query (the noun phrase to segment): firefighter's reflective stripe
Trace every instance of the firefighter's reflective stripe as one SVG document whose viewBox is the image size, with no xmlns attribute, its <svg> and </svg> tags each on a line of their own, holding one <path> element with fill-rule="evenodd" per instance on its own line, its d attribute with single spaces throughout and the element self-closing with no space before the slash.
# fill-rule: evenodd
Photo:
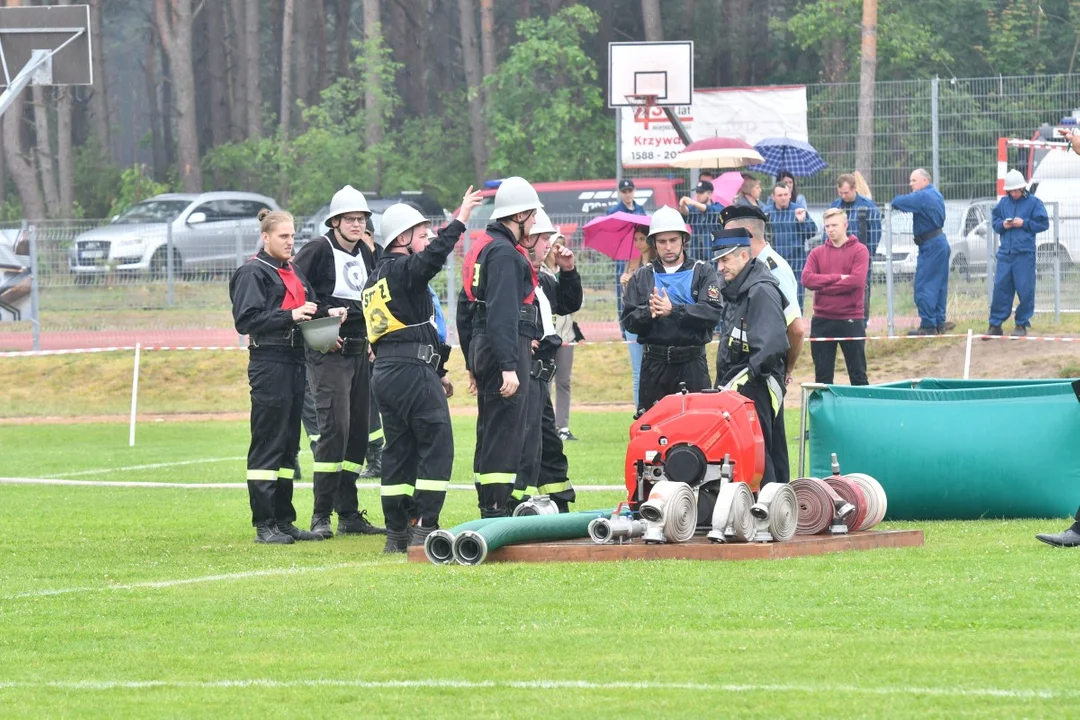
<svg viewBox="0 0 1080 720">
<path fill-rule="evenodd" d="M 278 470 L 276 475 L 277 479 L 293 479 L 295 472 L 295 468 L 285 468 L 283 467 Z"/>
<path fill-rule="evenodd" d="M 538 489 L 539 494 L 550 495 L 571 490 L 573 485 L 568 481 L 563 482 L 544 484 L 540 485 Z"/>
<path fill-rule="evenodd" d="M 399 496 L 413 496 L 414 492 L 413 486 L 409 484 L 396 484 L 392 485 L 382 485 L 380 489 L 380 493 L 382 497 Z"/>
<path fill-rule="evenodd" d="M 731 330 L 727 346 L 732 347 L 737 344 L 741 346 L 741 351 L 744 353 L 750 353 L 750 348 L 748 344 L 746 330 L 740 327 L 735 327 Z"/>
<path fill-rule="evenodd" d="M 279 471 L 277 470 L 258 470 L 248 469 L 246 479 L 249 481 L 273 481 L 277 479 Z"/>
<path fill-rule="evenodd" d="M 536 486 L 527 486 L 524 490 L 516 489 L 511 493 L 511 497 L 517 500 L 521 500 L 526 496 L 536 496 L 540 494 L 540 492 Z"/>
<path fill-rule="evenodd" d="M 449 480 L 417 479 L 415 486 L 416 490 L 420 491 L 441 492 L 446 492 L 449 486 Z"/>
<path fill-rule="evenodd" d="M 313 434 L 315 435 L 310 435 L 308 436 L 310 441 L 313 442 L 317 442 L 319 439 L 321 435 L 319 434 Z"/>
<path fill-rule="evenodd" d="M 361 464 L 356 462 L 348 461 L 343 461 L 340 468 L 344 471 L 358 473 L 361 468 Z"/>
<path fill-rule="evenodd" d="M 323 473 L 332 473 L 340 471 L 342 468 L 342 463 L 332 462 L 320 462 L 316 461 L 313 465 L 313 471 Z"/>
<path fill-rule="evenodd" d="M 384 439 L 384 431 L 382 426 L 369 434 L 369 443 L 372 443 Z"/>
<path fill-rule="evenodd" d="M 515 473 L 510 473 L 497 472 L 493 473 L 482 473 L 477 475 L 477 481 L 480 485 L 503 484 L 513 484 L 515 477 Z"/>
<path fill-rule="evenodd" d="M 773 375 L 768 375 L 766 381 L 769 392 L 771 405 L 774 416 L 778 414 L 783 398 L 783 388 Z M 749 381 L 749 368 L 744 368 L 725 385 L 724 389 L 737 391 L 741 387 Z"/>
</svg>

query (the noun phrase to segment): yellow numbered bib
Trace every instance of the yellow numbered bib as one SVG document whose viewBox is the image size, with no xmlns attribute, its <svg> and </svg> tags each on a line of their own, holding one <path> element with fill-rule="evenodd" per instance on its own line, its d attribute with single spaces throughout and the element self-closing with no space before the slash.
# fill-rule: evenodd
<svg viewBox="0 0 1080 720">
<path fill-rule="evenodd" d="M 378 280 L 372 287 L 363 290 L 363 309 L 367 327 L 367 334 L 369 342 L 374 343 L 389 333 L 408 327 L 393 315 L 388 306 L 391 296 L 386 278 Z"/>
</svg>

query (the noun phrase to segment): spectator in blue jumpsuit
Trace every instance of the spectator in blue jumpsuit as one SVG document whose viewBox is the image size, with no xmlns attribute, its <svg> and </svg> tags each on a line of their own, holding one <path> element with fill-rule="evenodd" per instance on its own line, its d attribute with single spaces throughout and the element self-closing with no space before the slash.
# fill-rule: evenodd
<svg viewBox="0 0 1080 720">
<path fill-rule="evenodd" d="M 843 209 L 848 217 L 848 233 L 858 238 L 868 249 L 872 262 L 877 251 L 882 233 L 882 218 L 880 210 L 871 198 L 857 192 L 858 178 L 854 173 L 840 175 L 837 180 L 837 199 L 829 207 Z M 869 322 L 872 272 L 868 272 L 867 277 L 864 304 L 864 319 Z"/>
<path fill-rule="evenodd" d="M 1026 336 L 1035 305 L 1036 261 L 1036 235 L 1049 229 L 1049 218 L 1043 202 L 1028 192 L 1024 176 L 1018 170 L 1011 170 L 1005 178 L 1005 194 L 992 211 L 993 230 L 1000 236 L 1000 245 L 996 256 L 997 266 L 987 334 L 1000 336 L 1003 332 L 1002 325 L 1013 312 L 1013 297 L 1018 295 L 1019 303 L 1015 309 L 1015 328 L 1010 335 L 1021 337 Z"/>
<path fill-rule="evenodd" d="M 801 280 L 801 274 L 809 251 L 808 246 L 810 240 L 817 232 L 816 223 L 809 216 L 805 206 L 797 206 L 792 199 L 791 191 L 787 184 L 779 183 L 774 187 L 772 195 L 763 208 L 772 232 L 772 246 L 790 266 L 797 282 L 797 299 L 799 308 L 803 307 L 804 289 Z"/>
<path fill-rule="evenodd" d="M 943 230 L 945 219 L 945 208 L 943 196 L 932 184 L 932 178 L 925 169 L 919 168 L 911 173 L 909 182 L 912 192 L 896 196 L 892 202 L 893 209 L 913 214 L 914 241 L 918 248 L 918 256 L 914 284 L 914 298 L 921 321 L 919 328 L 910 332 L 909 335 L 924 335 L 943 334 L 946 330 L 946 313 L 950 251 L 950 247 Z"/>
</svg>

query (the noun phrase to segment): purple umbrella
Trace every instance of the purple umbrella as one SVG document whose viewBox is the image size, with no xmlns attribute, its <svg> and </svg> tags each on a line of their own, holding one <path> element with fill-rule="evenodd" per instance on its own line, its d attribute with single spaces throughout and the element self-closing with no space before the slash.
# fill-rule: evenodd
<svg viewBox="0 0 1080 720">
<path fill-rule="evenodd" d="M 625 212 L 617 212 L 612 214 L 595 218 L 587 223 L 582 229 L 584 247 L 593 249 L 615 260 L 626 261 L 640 255 L 633 241 L 635 228 L 643 227 L 647 230 L 652 218 L 646 215 L 637 215 Z"/>
</svg>

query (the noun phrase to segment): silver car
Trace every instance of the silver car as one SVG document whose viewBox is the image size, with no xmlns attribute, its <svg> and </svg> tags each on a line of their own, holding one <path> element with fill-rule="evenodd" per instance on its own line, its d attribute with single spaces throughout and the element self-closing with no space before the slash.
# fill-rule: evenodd
<svg viewBox="0 0 1080 720">
<path fill-rule="evenodd" d="M 79 279 L 110 272 L 149 273 L 164 275 L 167 269 L 170 228 L 174 272 L 178 274 L 197 272 L 227 272 L 258 250 L 260 236 L 257 215 L 263 208 L 280 209 L 274 199 L 257 194 L 237 192 L 210 192 L 199 194 L 162 194 L 136 204 L 104 226 L 76 236 L 69 258 L 70 271 Z"/>
</svg>

